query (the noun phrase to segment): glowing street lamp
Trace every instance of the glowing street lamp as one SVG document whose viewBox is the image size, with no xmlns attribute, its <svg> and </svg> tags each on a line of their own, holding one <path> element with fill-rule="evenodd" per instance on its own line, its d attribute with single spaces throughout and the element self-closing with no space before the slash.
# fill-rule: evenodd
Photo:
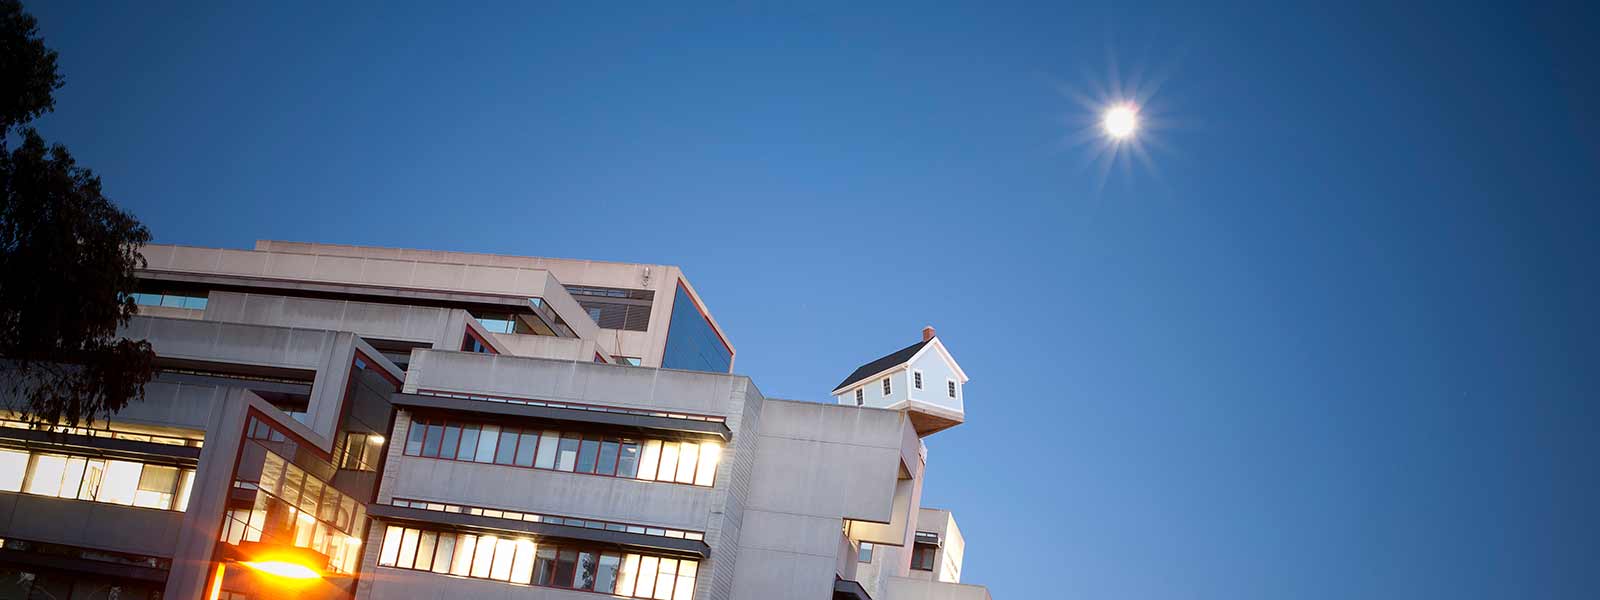
<svg viewBox="0 0 1600 600">
<path fill-rule="evenodd" d="M 244 567 L 260 575 L 259 582 L 277 589 L 281 598 L 293 597 L 297 592 L 290 591 L 305 588 L 323 579 L 322 568 L 328 564 L 328 556 L 313 550 L 288 545 L 257 542 L 242 542 L 235 546 L 230 544 L 225 551 L 228 555 L 217 566 L 209 597 L 213 600 L 220 596 L 223 577 L 229 563 Z"/>
</svg>

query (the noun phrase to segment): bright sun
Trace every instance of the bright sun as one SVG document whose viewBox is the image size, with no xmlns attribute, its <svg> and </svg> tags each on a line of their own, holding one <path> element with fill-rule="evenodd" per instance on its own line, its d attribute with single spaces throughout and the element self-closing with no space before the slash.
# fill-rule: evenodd
<svg viewBox="0 0 1600 600">
<path fill-rule="evenodd" d="M 1105 111 L 1102 120 L 1102 125 L 1107 135 L 1116 140 L 1122 140 L 1130 138 L 1138 128 L 1138 116 L 1137 109 L 1131 104 L 1118 104 Z"/>
</svg>

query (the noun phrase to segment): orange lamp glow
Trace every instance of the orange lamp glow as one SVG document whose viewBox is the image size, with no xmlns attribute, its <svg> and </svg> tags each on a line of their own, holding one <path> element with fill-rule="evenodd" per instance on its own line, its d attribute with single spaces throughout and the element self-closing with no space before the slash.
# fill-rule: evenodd
<svg viewBox="0 0 1600 600">
<path fill-rule="evenodd" d="M 245 561 L 240 564 L 266 574 L 285 579 L 304 581 L 318 579 L 322 577 L 321 573 L 311 567 L 301 563 L 282 560 L 264 560 L 260 561 Z"/>
</svg>

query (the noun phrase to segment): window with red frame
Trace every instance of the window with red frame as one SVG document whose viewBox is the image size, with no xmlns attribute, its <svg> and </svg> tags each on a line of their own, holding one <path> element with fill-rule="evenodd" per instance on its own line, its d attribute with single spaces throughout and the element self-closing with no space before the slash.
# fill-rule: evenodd
<svg viewBox="0 0 1600 600">
<path fill-rule="evenodd" d="M 507 427 L 501 425 L 418 418 L 410 424 L 404 449 L 405 455 L 460 461 L 707 486 L 714 486 L 715 472 L 720 461 L 721 445 L 713 441 L 642 439 L 593 433 Z"/>
</svg>

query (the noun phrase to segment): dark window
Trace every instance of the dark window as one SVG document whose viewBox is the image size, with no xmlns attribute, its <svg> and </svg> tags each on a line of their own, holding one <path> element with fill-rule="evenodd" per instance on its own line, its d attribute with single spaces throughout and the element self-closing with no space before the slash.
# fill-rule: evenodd
<svg viewBox="0 0 1600 600">
<path fill-rule="evenodd" d="M 410 428 L 405 449 L 405 453 L 411 455 L 417 455 L 421 454 L 426 425 L 422 422 L 418 421 L 412 421 Z"/>
<path fill-rule="evenodd" d="M 642 362 L 639 357 L 617 356 L 612 356 L 613 360 L 616 364 L 632 366 L 641 366 Z"/>
<path fill-rule="evenodd" d="M 871 542 L 861 542 L 858 553 L 858 562 L 869 563 L 872 561 L 873 552 L 875 547 Z"/>
<path fill-rule="evenodd" d="M 570 286 L 565 289 L 585 310 L 589 317 L 601 328 L 637 331 L 646 331 L 648 327 L 654 295 L 654 291 L 584 286 Z"/>
<path fill-rule="evenodd" d="M 913 372 L 914 388 L 919 390 L 923 389 L 923 382 L 922 373 L 918 371 Z"/>
<path fill-rule="evenodd" d="M 957 383 L 953 380 L 947 380 L 947 393 L 949 398 L 953 399 L 957 397 Z"/>
<path fill-rule="evenodd" d="M 429 424 L 426 431 L 425 440 L 421 455 L 427 457 L 438 457 L 440 452 L 441 442 L 443 435 L 443 428 L 442 424 Z"/>
<path fill-rule="evenodd" d="M 934 569 L 937 546 L 928 545 L 919 543 L 914 545 L 910 568 L 914 570 L 931 571 Z"/>
<path fill-rule="evenodd" d="M 590 589 L 595 585 L 597 570 L 596 555 L 591 552 L 579 552 L 578 554 L 575 578 L 574 587 L 578 589 Z"/>
<path fill-rule="evenodd" d="M 554 579 L 554 573 L 556 566 L 556 548 L 545 546 L 536 548 L 534 581 L 536 585 L 546 586 L 551 585 Z"/>
<path fill-rule="evenodd" d="M 577 550 L 563 548 L 558 550 L 558 554 L 554 576 L 553 585 L 557 587 L 572 587 L 574 582 L 574 571 L 576 563 Z"/>
<path fill-rule="evenodd" d="M 886 397 L 892 394 L 891 378 L 886 377 L 881 380 L 882 392 L 885 397 Z"/>
<path fill-rule="evenodd" d="M 602 442 L 600 447 L 596 472 L 602 474 L 610 475 L 615 474 L 619 445 L 616 440 L 607 440 Z"/>
<path fill-rule="evenodd" d="M 663 368 L 725 373 L 731 370 L 732 352 L 691 296 L 684 285 L 680 282 L 675 296 L 662 363 Z"/>
<path fill-rule="evenodd" d="M 621 442 L 617 471 L 617 475 L 624 477 L 631 478 L 635 477 L 637 472 L 640 448 L 637 442 L 630 440 L 625 440 Z"/>
<path fill-rule="evenodd" d="M 857 388 L 854 392 L 856 404 L 860 406 L 864 405 L 864 388 Z"/>
<path fill-rule="evenodd" d="M 456 455 L 457 460 L 466 461 L 473 461 L 475 458 L 475 452 L 478 445 L 478 440 L 481 428 L 477 425 L 468 425 L 463 427 L 458 451 Z"/>
<path fill-rule="evenodd" d="M 587 437 L 582 440 L 578 456 L 577 467 L 576 471 L 582 473 L 594 473 L 600 444 L 598 439 Z"/>
<path fill-rule="evenodd" d="M 518 466 L 528 467 L 532 467 L 534 463 L 534 457 L 538 442 L 538 433 L 530 431 L 524 431 L 519 434 L 519 439 L 516 454 L 515 464 Z"/>
<path fill-rule="evenodd" d="M 447 424 L 444 428 L 441 447 L 439 456 L 446 458 L 453 457 L 459 446 L 459 441 L 461 430 L 460 425 Z"/>
<path fill-rule="evenodd" d="M 517 450 L 518 433 L 516 430 L 506 429 L 501 431 L 496 449 L 494 463 L 505 465 L 510 465 L 515 463 L 515 457 Z"/>
<path fill-rule="evenodd" d="M 600 556 L 598 563 L 598 571 L 596 575 L 595 591 L 605 593 L 611 593 L 614 589 L 618 574 L 620 570 L 622 559 L 620 555 L 607 553 Z"/>
<path fill-rule="evenodd" d="M 577 462 L 577 457 L 580 440 L 577 434 L 564 434 L 560 440 L 557 450 L 555 470 L 574 472 Z"/>
</svg>

